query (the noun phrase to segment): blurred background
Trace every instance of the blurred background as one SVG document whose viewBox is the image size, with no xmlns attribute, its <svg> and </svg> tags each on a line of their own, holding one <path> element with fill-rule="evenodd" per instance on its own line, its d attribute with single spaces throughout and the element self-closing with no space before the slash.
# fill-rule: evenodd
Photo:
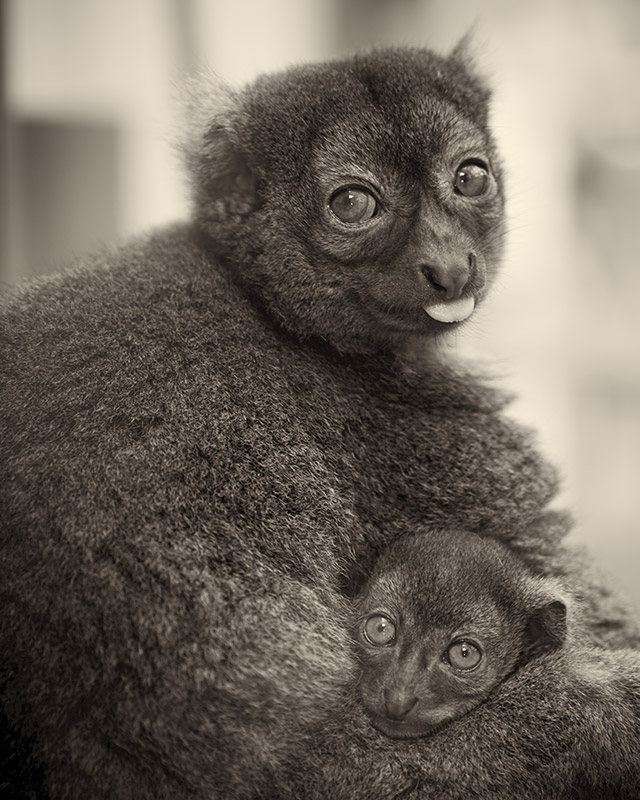
<svg viewBox="0 0 640 800">
<path fill-rule="evenodd" d="M 473 25 L 479 67 L 494 86 L 493 123 L 508 173 L 510 235 L 503 269 L 493 297 L 450 345 L 462 355 L 483 359 L 519 397 L 510 413 L 537 429 L 541 448 L 560 466 L 565 481 L 560 504 L 571 506 L 578 520 L 573 539 L 586 544 L 613 583 L 640 608 L 640 2 L 634 0 L 211 0 L 0 0 L 0 230 L 2 287 L 50 270 L 73 255 L 189 215 L 188 191 L 174 147 L 180 125 L 179 86 L 185 73 L 206 66 L 234 85 L 295 62 L 323 59 L 374 44 L 424 44 L 445 52 Z"/>
</svg>

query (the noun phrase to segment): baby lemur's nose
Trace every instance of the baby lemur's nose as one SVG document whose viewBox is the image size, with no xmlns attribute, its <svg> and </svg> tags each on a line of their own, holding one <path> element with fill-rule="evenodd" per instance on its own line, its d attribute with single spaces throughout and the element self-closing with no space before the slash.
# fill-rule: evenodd
<svg viewBox="0 0 640 800">
<path fill-rule="evenodd" d="M 384 689 L 384 698 L 387 717 L 394 720 L 399 721 L 405 718 L 418 701 L 418 697 L 411 697 L 395 690 Z"/>
<path fill-rule="evenodd" d="M 471 252 L 466 260 L 457 260 L 452 263 L 429 263 L 422 265 L 421 269 L 428 282 L 446 299 L 458 299 L 461 295 L 471 276 L 471 272 L 475 263 L 475 255 Z"/>
</svg>

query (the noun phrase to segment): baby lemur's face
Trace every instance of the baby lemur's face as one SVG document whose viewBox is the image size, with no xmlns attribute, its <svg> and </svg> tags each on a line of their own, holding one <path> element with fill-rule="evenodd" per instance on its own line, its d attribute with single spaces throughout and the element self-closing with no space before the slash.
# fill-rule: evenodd
<svg viewBox="0 0 640 800">
<path fill-rule="evenodd" d="M 527 578 L 509 561 L 506 565 L 490 544 L 462 532 L 424 533 L 399 538 L 386 550 L 356 602 L 355 636 L 361 656 L 362 670 L 359 688 L 360 698 L 375 728 L 394 739 L 426 736 L 480 704 L 501 681 L 535 652 L 560 646 L 564 637 L 565 604 L 555 601 L 527 611 Z"/>
</svg>

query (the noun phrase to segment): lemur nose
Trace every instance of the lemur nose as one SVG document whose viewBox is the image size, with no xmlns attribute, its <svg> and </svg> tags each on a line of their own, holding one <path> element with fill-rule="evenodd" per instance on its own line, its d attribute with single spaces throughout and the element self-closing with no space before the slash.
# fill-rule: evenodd
<svg viewBox="0 0 640 800">
<path fill-rule="evenodd" d="M 397 691 L 386 689 L 384 691 L 384 697 L 386 713 L 389 718 L 397 721 L 401 721 L 406 717 L 417 702 L 419 698 L 407 696 Z"/>
<path fill-rule="evenodd" d="M 434 263 L 424 264 L 421 269 L 424 275 L 433 288 L 446 299 L 458 299 L 468 283 L 475 265 L 476 258 L 474 253 L 470 253 L 465 261 L 457 261 L 453 263 Z"/>
</svg>

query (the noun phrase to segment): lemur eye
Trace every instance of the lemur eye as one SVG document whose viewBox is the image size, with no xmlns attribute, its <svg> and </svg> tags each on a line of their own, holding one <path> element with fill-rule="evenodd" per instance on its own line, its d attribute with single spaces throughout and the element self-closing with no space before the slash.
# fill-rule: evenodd
<svg viewBox="0 0 640 800">
<path fill-rule="evenodd" d="M 458 670 L 465 671 L 471 670 L 478 666 L 482 658 L 482 654 L 479 648 L 473 643 L 466 641 L 459 641 L 453 643 L 448 649 L 446 655 L 451 666 Z"/>
<path fill-rule="evenodd" d="M 364 638 L 371 644 L 377 646 L 384 646 L 392 643 L 396 635 L 396 628 L 394 622 L 387 617 L 381 614 L 373 614 L 367 618 L 364 625 L 363 632 Z"/>
<path fill-rule="evenodd" d="M 467 197 L 475 197 L 483 194 L 487 191 L 489 184 L 489 174 L 487 168 L 483 165 L 473 161 L 468 161 L 460 165 L 455 173 L 454 186 L 457 192 Z"/>
<path fill-rule="evenodd" d="M 377 201 L 368 191 L 359 188 L 351 187 L 338 190 L 330 199 L 329 206 L 334 215 L 341 221 L 348 224 L 354 224 L 363 222 L 369 220 L 376 214 L 377 208 Z"/>
</svg>

